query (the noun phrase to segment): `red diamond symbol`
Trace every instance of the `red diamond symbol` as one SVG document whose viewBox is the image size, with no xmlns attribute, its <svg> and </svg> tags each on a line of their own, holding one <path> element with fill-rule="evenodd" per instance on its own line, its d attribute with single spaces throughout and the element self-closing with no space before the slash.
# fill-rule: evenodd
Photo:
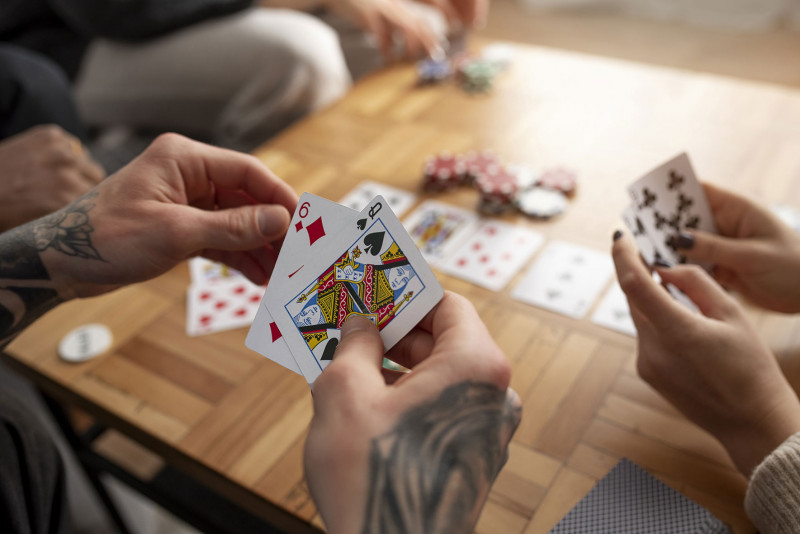
<svg viewBox="0 0 800 534">
<path fill-rule="evenodd" d="M 319 239 L 326 235 L 325 230 L 323 226 L 322 218 L 318 217 L 317 219 L 306 227 L 309 236 L 310 244 L 311 246 Z"/>
<path fill-rule="evenodd" d="M 227 306 L 227 302 L 223 301 L 218 301 L 215 305 L 215 306 L 217 309 L 221 309 Z"/>
<path fill-rule="evenodd" d="M 303 227 L 302 221 L 298 221 L 295 226 L 297 232 L 299 232 Z"/>
<path fill-rule="evenodd" d="M 246 289 L 245 286 L 238 286 L 234 289 L 234 293 L 239 294 L 240 294 L 244 293 Z"/>
<path fill-rule="evenodd" d="M 467 264 L 467 260 L 465 258 L 461 258 L 457 261 L 457 265 L 460 267 L 462 267 L 466 265 Z"/>
<path fill-rule="evenodd" d="M 490 226 L 486 228 L 486 233 L 490 235 L 494 235 L 497 231 L 496 227 Z"/>
<path fill-rule="evenodd" d="M 207 325 L 212 319 L 213 318 L 209 315 L 205 315 L 200 318 L 200 323 L 204 325 Z"/>
<path fill-rule="evenodd" d="M 205 292 L 200 295 L 200 300 L 206 300 L 210 298 L 211 297 L 211 293 L 209 292 Z"/>
<path fill-rule="evenodd" d="M 270 325 L 270 329 L 272 337 L 272 342 L 274 342 L 278 339 L 282 337 L 282 335 L 276 323 L 271 321 Z"/>
<path fill-rule="evenodd" d="M 488 255 L 484 255 L 480 258 L 480 262 L 482 263 L 486 263 L 489 262 L 490 259 Z"/>
<path fill-rule="evenodd" d="M 482 243 L 478 242 L 477 242 L 472 245 L 472 249 L 476 251 L 481 249 L 482 247 Z"/>
<path fill-rule="evenodd" d="M 236 316 L 242 316 L 246 314 L 247 312 L 248 311 L 244 308 L 241 308 L 235 311 L 235 313 Z"/>
<path fill-rule="evenodd" d="M 250 298 L 250 302 L 258 302 L 260 301 L 262 297 L 261 296 L 257 294 L 253 294 Z"/>
<path fill-rule="evenodd" d="M 489 277 L 493 277 L 497 275 L 497 271 L 494 269 L 490 269 L 487 273 L 487 274 Z"/>
</svg>

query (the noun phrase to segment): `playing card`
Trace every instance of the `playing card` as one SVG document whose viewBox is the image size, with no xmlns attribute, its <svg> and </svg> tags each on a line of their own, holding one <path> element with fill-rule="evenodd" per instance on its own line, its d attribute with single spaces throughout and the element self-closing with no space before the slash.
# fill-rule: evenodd
<svg viewBox="0 0 800 534">
<path fill-rule="evenodd" d="M 297 277 L 280 286 L 273 298 L 268 299 L 268 306 L 307 382 L 313 383 L 330 361 L 339 340 L 341 326 L 349 315 L 356 314 L 366 317 L 378 327 L 387 350 L 416 325 L 443 296 L 443 290 L 412 240 L 382 197 L 378 196 L 363 210 L 348 228 L 342 231 L 306 264 L 302 277 Z"/>
<path fill-rule="evenodd" d="M 374 197 L 379 195 L 385 198 L 389 206 L 396 215 L 400 218 L 416 201 L 416 196 L 414 193 L 393 187 L 388 185 L 370 181 L 366 181 L 361 183 L 347 194 L 344 198 L 340 200 L 340 204 L 353 210 L 359 211 L 365 207 Z"/>
<path fill-rule="evenodd" d="M 494 291 L 501 291 L 530 257 L 538 250 L 544 239 L 541 234 L 519 226 L 501 222 L 491 220 L 480 223 L 472 234 L 456 248 L 452 254 L 438 262 L 435 266 L 441 271 L 453 275 Z"/>
<path fill-rule="evenodd" d="M 478 217 L 472 212 L 454 207 L 440 202 L 430 200 L 421 204 L 404 222 L 405 227 L 427 262 L 433 263 L 449 254 L 477 225 Z"/>
<path fill-rule="evenodd" d="M 613 263 L 608 253 L 601 252 L 578 245 L 561 241 L 551 241 L 525 274 L 522 281 L 512 290 L 512 298 L 575 318 L 582 318 L 605 286 L 613 272 Z"/>
<path fill-rule="evenodd" d="M 592 322 L 606 328 L 620 332 L 631 336 L 636 337 L 637 333 L 636 329 L 631 317 L 627 300 L 618 282 L 614 281 L 601 300 L 591 317 Z"/>
<path fill-rule="evenodd" d="M 190 275 L 192 285 L 204 285 L 231 280 L 242 280 L 247 278 L 238 271 L 220 262 L 212 261 L 202 257 L 194 257 L 189 260 Z"/>
<path fill-rule="evenodd" d="M 681 255 L 675 245 L 675 238 L 682 229 L 692 228 L 717 234 L 717 229 L 702 186 L 696 178 L 688 156 L 684 153 L 653 170 L 629 186 L 628 191 L 633 201 L 633 208 L 654 248 L 654 258 L 659 258 L 671 265 L 686 262 L 686 258 Z"/>
<path fill-rule="evenodd" d="M 255 315 L 265 290 L 264 286 L 258 286 L 245 279 L 240 280 L 227 280 L 205 285 L 193 285 L 188 288 L 187 299 L 187 312 L 186 333 L 190 336 L 196 336 L 226 330 L 249 326 Z"/>
<path fill-rule="evenodd" d="M 355 219 L 357 212 L 328 200 L 305 192 L 299 200 L 297 209 L 293 216 L 278 259 L 269 282 L 262 304 L 258 310 L 245 342 L 247 347 L 291 370 L 300 374 L 300 369 L 293 357 L 267 305 L 276 288 L 297 276 L 303 271 L 305 264 L 313 259 L 315 255 L 331 237 L 343 228 L 349 227 Z"/>
<path fill-rule="evenodd" d="M 649 266 L 653 266 L 656 256 L 656 250 L 647 233 L 635 207 L 632 205 L 626 208 L 622 213 L 622 219 L 631 232 L 641 256 Z"/>
</svg>

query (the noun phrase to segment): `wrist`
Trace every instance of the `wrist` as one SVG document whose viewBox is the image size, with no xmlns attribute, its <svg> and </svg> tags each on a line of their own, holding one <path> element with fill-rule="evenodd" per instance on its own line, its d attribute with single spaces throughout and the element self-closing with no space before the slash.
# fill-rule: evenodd
<svg viewBox="0 0 800 534">
<path fill-rule="evenodd" d="M 755 468 L 771 453 L 790 437 L 800 431 L 800 404 L 792 391 L 785 398 L 780 400 L 761 417 L 749 423 L 741 424 L 718 437 L 739 470 L 749 478 Z"/>
</svg>

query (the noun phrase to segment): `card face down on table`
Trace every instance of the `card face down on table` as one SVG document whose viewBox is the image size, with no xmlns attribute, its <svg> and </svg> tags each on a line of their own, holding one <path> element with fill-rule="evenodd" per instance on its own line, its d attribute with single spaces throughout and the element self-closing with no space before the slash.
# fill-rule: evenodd
<svg viewBox="0 0 800 534">
<path fill-rule="evenodd" d="M 289 230 L 303 236 L 285 242 L 257 319 L 248 338 L 248 346 L 272 359 L 272 354 L 285 354 L 275 348 L 282 339 L 298 368 L 311 384 L 330 362 L 339 340 L 341 327 L 349 315 L 361 315 L 373 322 L 380 331 L 387 350 L 412 329 L 442 298 L 443 290 L 420 252 L 383 197 L 377 195 L 359 214 L 341 206 L 333 208 L 323 199 L 304 193 Z M 333 235 L 328 235 L 331 228 L 340 229 Z"/>
</svg>

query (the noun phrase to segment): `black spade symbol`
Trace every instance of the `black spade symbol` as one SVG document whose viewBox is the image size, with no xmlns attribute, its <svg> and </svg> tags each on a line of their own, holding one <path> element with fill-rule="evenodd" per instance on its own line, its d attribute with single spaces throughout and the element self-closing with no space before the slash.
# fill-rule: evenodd
<svg viewBox="0 0 800 534">
<path fill-rule="evenodd" d="M 378 255 L 380 252 L 384 238 L 385 232 L 381 231 L 382 232 L 375 232 L 367 235 L 364 239 L 365 248 L 365 252 L 366 252 L 374 256 Z"/>
<path fill-rule="evenodd" d="M 359 230 L 363 230 L 365 228 L 367 220 L 368 219 L 364 218 L 357 221 L 357 226 Z"/>
<path fill-rule="evenodd" d="M 334 338 L 329 340 L 324 349 L 321 359 L 323 361 L 332 360 L 336 349 L 340 340 Z"/>
</svg>

